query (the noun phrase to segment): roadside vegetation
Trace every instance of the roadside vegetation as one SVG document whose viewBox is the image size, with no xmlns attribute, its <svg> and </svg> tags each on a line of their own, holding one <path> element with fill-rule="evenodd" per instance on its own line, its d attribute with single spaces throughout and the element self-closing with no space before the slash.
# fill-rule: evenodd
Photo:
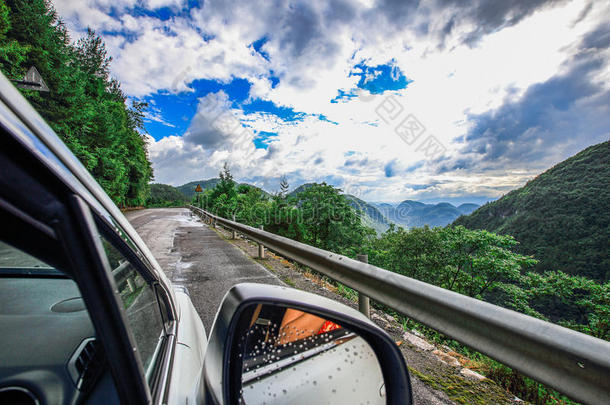
<svg viewBox="0 0 610 405">
<path fill-rule="evenodd" d="M 0 0 L 0 69 L 5 76 L 13 81 L 21 80 L 32 65 L 38 70 L 49 88 L 48 92 L 20 89 L 22 93 L 83 164 L 119 207 L 143 206 L 149 195 L 149 183 L 153 176 L 152 169 L 147 153 L 143 121 L 147 104 L 135 101 L 129 102 L 118 81 L 109 75 L 111 59 L 108 55 L 104 43 L 96 33 L 89 30 L 86 36 L 76 42 L 72 42 L 64 25 L 59 19 L 50 2 L 43 0 Z"/>
<path fill-rule="evenodd" d="M 236 184 L 226 164 L 216 185 L 193 197 L 192 203 L 225 218 L 235 217 L 237 221 L 255 227 L 263 225 L 265 230 L 324 249 L 354 258 L 358 254 L 368 254 L 369 263 L 394 272 L 571 328 L 605 340 L 610 340 L 610 283 L 601 284 L 585 277 L 572 275 L 556 270 L 538 273 L 531 270 L 539 263 L 533 256 L 521 254 L 518 250 L 519 242 L 509 235 L 500 235 L 484 230 L 470 230 L 462 226 L 430 227 L 406 229 L 391 225 L 389 230 L 379 236 L 373 229 L 362 225 L 360 212 L 354 209 L 341 190 L 325 183 L 311 184 L 295 193 L 288 193 L 289 184 L 283 179 L 277 193 L 270 197 L 255 187 Z M 498 383 L 520 398 L 536 404 L 573 404 L 571 400 L 535 381 L 427 327 L 396 313 L 391 309 L 375 304 L 401 321 L 405 330 L 416 329 L 438 344 L 446 345 L 469 360 L 472 368 Z M 327 280 L 335 285 L 339 293 L 351 300 L 357 296 L 354 291 L 331 280 Z"/>
</svg>

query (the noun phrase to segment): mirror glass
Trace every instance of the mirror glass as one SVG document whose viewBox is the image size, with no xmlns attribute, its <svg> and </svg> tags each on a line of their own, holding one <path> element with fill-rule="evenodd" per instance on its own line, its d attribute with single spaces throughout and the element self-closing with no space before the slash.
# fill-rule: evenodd
<svg viewBox="0 0 610 405">
<path fill-rule="evenodd" d="M 238 338 L 238 355 L 242 361 L 240 403 L 247 404 L 302 403 L 319 404 L 382 404 L 386 402 L 383 376 L 379 362 L 372 348 L 364 339 L 352 331 L 327 319 L 296 309 L 279 306 L 258 304 L 248 315 L 248 323 Z"/>
</svg>

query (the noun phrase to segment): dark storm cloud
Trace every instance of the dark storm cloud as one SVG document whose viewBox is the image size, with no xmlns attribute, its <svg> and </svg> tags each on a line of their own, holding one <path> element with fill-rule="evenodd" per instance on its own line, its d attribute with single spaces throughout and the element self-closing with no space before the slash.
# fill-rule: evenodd
<svg viewBox="0 0 610 405">
<path fill-rule="evenodd" d="M 505 27 L 513 26 L 540 9 L 557 5 L 566 2 L 566 0 L 517 0 L 507 1 L 485 0 L 470 2 L 470 7 L 462 8 L 463 1 L 459 0 L 446 0 L 441 2 L 455 9 L 454 17 L 459 21 L 469 21 L 475 24 L 476 28 L 465 36 L 463 39 L 465 43 L 474 44 L 480 40 L 483 36 Z"/>
<path fill-rule="evenodd" d="M 320 22 L 320 18 L 314 9 L 310 5 L 306 4 L 298 4 L 289 9 L 284 18 L 281 34 L 281 38 L 279 39 L 280 49 L 289 53 L 294 57 L 300 57 L 312 42 L 322 38 L 323 34 L 323 28 Z M 324 51 L 332 50 L 335 47 L 330 44 L 326 45 Z"/>
<path fill-rule="evenodd" d="M 567 2 L 567 0 L 516 0 L 508 1 L 486 0 L 475 0 L 467 2 L 460 0 L 414 1 L 390 0 L 380 0 L 374 9 L 367 12 L 368 18 L 373 18 L 377 15 L 382 15 L 392 26 L 401 31 L 406 25 L 420 36 L 435 36 L 439 42 L 439 47 L 443 48 L 447 38 L 453 34 L 456 28 L 467 25 L 475 27 L 458 38 L 461 42 L 473 47 L 483 36 L 497 31 L 503 28 L 512 26 L 541 9 Z"/>
<path fill-rule="evenodd" d="M 330 25 L 340 23 L 349 23 L 355 19 L 357 15 L 356 7 L 355 9 L 354 4 L 348 1 L 340 0 L 332 0 L 327 2 L 327 7 L 324 14 L 326 25 Z"/>
<path fill-rule="evenodd" d="M 604 23 L 588 34 L 583 40 L 582 46 L 584 49 L 597 50 L 602 50 L 606 49 L 610 47 L 610 23 Z"/>
<path fill-rule="evenodd" d="M 452 161 L 445 162 L 438 168 L 441 172 L 478 167 L 497 168 L 503 165 L 529 167 L 538 165 L 543 167 L 549 164 L 548 159 L 556 161 L 566 158 L 587 146 L 607 140 L 610 136 L 610 91 L 597 76 L 608 69 L 609 63 L 601 51 L 610 47 L 610 25 L 604 24 L 583 37 L 579 51 L 564 65 L 564 72 L 544 82 L 531 86 L 518 101 L 506 103 L 496 110 L 482 114 L 469 116 L 469 120 L 475 124 L 462 140 L 466 145 L 462 150 L 462 156 Z"/>
</svg>

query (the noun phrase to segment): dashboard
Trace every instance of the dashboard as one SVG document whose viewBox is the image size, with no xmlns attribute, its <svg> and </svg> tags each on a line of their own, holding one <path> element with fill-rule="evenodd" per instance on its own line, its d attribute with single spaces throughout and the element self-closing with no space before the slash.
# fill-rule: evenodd
<svg viewBox="0 0 610 405">
<path fill-rule="evenodd" d="M 75 282 L 69 278 L 53 276 L 39 277 L 35 275 L 20 274 L 14 276 L 4 273 L 0 277 L 0 371 L 0 404 L 80 404 L 86 399 L 88 403 L 117 403 L 118 399 L 111 376 L 105 361 L 103 349 L 95 337 L 95 332 L 81 295 Z"/>
</svg>

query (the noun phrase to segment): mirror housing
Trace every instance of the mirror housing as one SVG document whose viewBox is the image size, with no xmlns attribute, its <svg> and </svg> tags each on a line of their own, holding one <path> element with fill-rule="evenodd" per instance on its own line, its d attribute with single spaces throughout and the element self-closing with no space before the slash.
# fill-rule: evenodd
<svg viewBox="0 0 610 405">
<path fill-rule="evenodd" d="M 203 365 L 202 375 L 198 390 L 199 403 L 227 405 L 239 404 L 242 370 L 242 362 L 238 355 L 240 351 L 239 343 L 241 334 L 249 325 L 252 315 L 252 308 L 260 304 L 272 305 L 293 308 L 319 316 L 341 325 L 363 338 L 375 353 L 383 374 L 387 404 L 412 404 L 410 380 L 404 358 L 394 341 L 381 329 L 362 314 L 354 309 L 324 297 L 290 288 L 263 284 L 243 283 L 235 286 L 225 295 L 212 327 Z"/>
</svg>

